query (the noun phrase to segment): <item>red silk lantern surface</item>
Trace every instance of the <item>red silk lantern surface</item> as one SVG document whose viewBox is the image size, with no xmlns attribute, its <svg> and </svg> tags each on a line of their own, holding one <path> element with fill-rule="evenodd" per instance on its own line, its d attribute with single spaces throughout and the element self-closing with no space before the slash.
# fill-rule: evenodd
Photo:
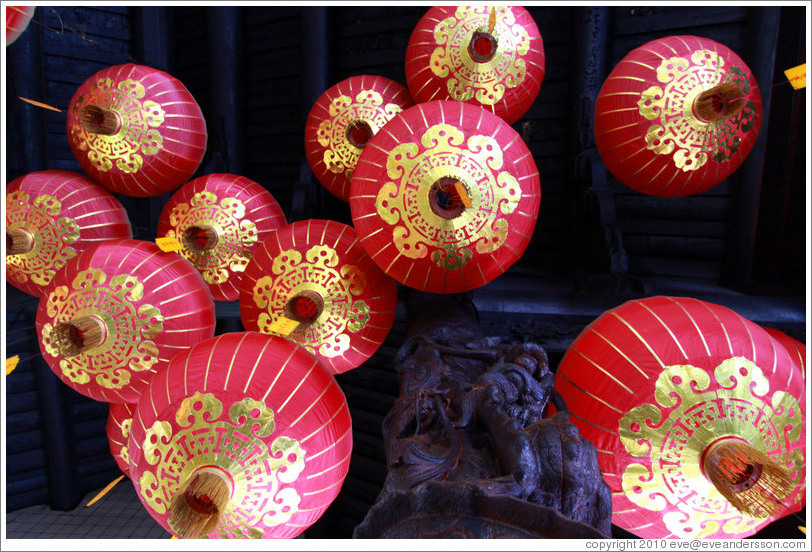
<svg viewBox="0 0 812 552">
<path fill-rule="evenodd" d="M 159 237 L 176 237 L 182 245 L 180 252 L 202 275 L 216 301 L 235 301 L 239 299 L 240 280 L 254 249 L 270 232 L 287 224 L 284 212 L 270 193 L 258 183 L 241 176 L 230 174 L 211 174 L 190 181 L 175 192 L 165 206 L 159 219 L 157 233 Z"/>
<path fill-rule="evenodd" d="M 395 81 L 381 76 L 361 75 L 348 78 L 334 85 L 321 95 L 310 110 L 305 129 L 305 150 L 309 164 L 314 174 L 330 193 L 345 201 L 349 200 L 351 178 L 359 156 L 370 139 L 393 117 L 414 104 L 407 89 Z"/>
<path fill-rule="evenodd" d="M 282 335 L 316 355 L 334 375 L 359 366 L 371 356 L 384 341 L 394 321 L 397 299 L 396 284 L 369 257 L 359 243 L 355 230 L 349 226 L 330 220 L 308 220 L 295 222 L 273 233 L 258 246 L 244 273 L 240 298 L 240 313 L 245 330 Z M 290 320 L 292 325 L 286 327 L 285 320 Z"/>
<path fill-rule="evenodd" d="M 43 358 L 62 381 L 80 393 L 98 401 L 132 403 L 136 402 L 156 371 L 165 366 L 174 355 L 214 335 L 215 321 L 214 302 L 200 274 L 179 254 L 163 252 L 153 243 L 136 240 L 120 240 L 102 243 L 89 249 L 66 263 L 43 292 L 39 303 L 36 324 Z"/>
<path fill-rule="evenodd" d="M 608 170 L 620 181 L 633 189 L 650 195 L 666 197 L 686 196 L 708 190 L 730 176 L 745 159 L 756 141 L 761 123 L 761 100 L 757 82 L 747 66 L 733 51 L 718 42 L 694 36 L 670 36 L 646 43 L 627 54 L 610 73 L 596 100 L 594 129 L 597 148 Z"/>
<path fill-rule="evenodd" d="M 432 293 L 454 293 L 480 287 L 501 274 L 520 258 L 531 238 L 538 215 L 541 193 L 539 175 L 532 155 L 516 131 L 502 119 L 474 105 L 452 101 L 439 101 L 415 105 L 394 118 L 371 141 L 360 158 L 353 178 L 350 202 L 353 221 L 362 245 L 383 271 L 407 286 Z"/>
<path fill-rule="evenodd" d="M 118 466 L 125 475 L 129 477 L 129 436 L 131 428 L 132 419 L 137 405 L 126 403 L 110 403 L 108 419 L 106 429 L 110 451 Z"/>
<path fill-rule="evenodd" d="M 6 46 L 10 45 L 26 30 L 33 16 L 36 6 L 6 6 Z"/>
<path fill-rule="evenodd" d="M 7 241 L 6 274 L 8 283 L 31 295 L 40 296 L 43 287 L 49 283 L 57 270 L 83 250 L 105 241 L 132 238 L 132 232 L 127 213 L 120 203 L 108 190 L 86 177 L 73 172 L 58 170 L 35 171 L 12 181 L 6 188 L 6 236 Z"/>
<path fill-rule="evenodd" d="M 289 538 L 297 536 L 318 519 L 338 494 L 349 467 L 352 444 L 351 420 L 343 392 L 322 364 L 304 349 L 280 337 L 253 332 L 222 334 L 176 356 L 165 370 L 158 373 L 136 408 L 130 439 L 130 471 L 138 496 L 151 515 L 170 532 L 177 535 L 180 530 L 170 514 L 170 500 L 195 473 L 205 469 L 216 473 L 228 481 L 231 491 L 228 503 L 209 537 L 232 538 Z"/>
<path fill-rule="evenodd" d="M 480 106 L 512 124 L 524 115 L 536 99 L 545 73 L 545 57 L 542 37 L 534 20 L 527 10 L 520 6 L 437 6 L 430 8 L 417 24 L 407 45 L 405 70 L 408 87 L 415 101 L 420 103 L 437 100 L 460 100 Z"/>
<path fill-rule="evenodd" d="M 156 196 L 174 190 L 188 180 L 197 169 L 206 151 L 207 135 L 206 124 L 199 106 L 191 94 L 179 80 L 162 71 L 138 64 L 124 64 L 103 69 L 84 82 L 73 95 L 67 115 L 67 130 L 70 146 L 83 170 L 92 178 L 114 192 L 129 196 L 142 197 Z"/>
<path fill-rule="evenodd" d="M 806 356 L 806 344 L 800 341 L 775 328 L 764 327 L 764 330 L 783 346 L 787 349 L 793 362 L 797 364 L 804 378 L 805 378 Z"/>
<path fill-rule="evenodd" d="M 778 517 L 800 510 L 805 504 L 806 407 L 803 376 L 786 352 L 762 328 L 724 307 L 692 298 L 657 297 L 630 301 L 608 311 L 587 326 L 567 350 L 556 373 L 555 387 L 567 404 L 571 420 L 598 451 L 599 464 L 613 495 L 612 523 L 643 538 L 739 538 L 749 536 Z M 787 470 L 793 486 L 783 501 L 787 507 L 773 517 L 757 518 L 740 514 L 704 475 L 703 461 L 711 446 L 726 438 L 744 442 Z"/>
</svg>

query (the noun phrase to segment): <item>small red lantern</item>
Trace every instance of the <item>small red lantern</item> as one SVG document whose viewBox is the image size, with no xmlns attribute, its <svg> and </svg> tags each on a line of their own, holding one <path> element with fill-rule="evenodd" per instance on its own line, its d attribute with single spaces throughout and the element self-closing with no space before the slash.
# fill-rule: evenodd
<svg viewBox="0 0 812 552">
<path fill-rule="evenodd" d="M 345 201 L 349 201 L 350 185 L 353 172 L 359 156 L 370 139 L 393 117 L 414 104 L 407 89 L 398 83 L 382 76 L 362 75 L 348 78 L 334 85 L 318 98 L 310 111 L 305 129 L 305 148 L 308 161 L 315 176 L 333 195 Z"/>
<path fill-rule="evenodd" d="M 709 39 L 692 36 L 670 36 L 646 43 L 627 54 L 610 73 L 596 100 L 594 129 L 597 148 L 608 170 L 621 182 L 633 189 L 651 195 L 665 197 L 687 196 L 708 190 L 730 176 L 745 159 L 756 141 L 761 123 L 761 100 L 756 80 L 742 59 L 724 45 Z"/>
<path fill-rule="evenodd" d="M 72 172 L 59 170 L 48 170 L 29 173 L 9 183 L 6 190 L 6 274 L 8 283 L 30 295 L 39 296 L 43 287 L 49 283 L 57 270 L 83 250 L 104 241 L 132 238 L 132 232 L 127 213 L 118 200 L 107 190 L 88 178 Z"/>
<path fill-rule="evenodd" d="M 6 46 L 10 45 L 17 40 L 22 33 L 26 30 L 33 16 L 36 6 L 6 6 Z"/>
<path fill-rule="evenodd" d="M 270 232 L 285 225 L 287 221 L 283 211 L 271 194 L 259 184 L 242 176 L 230 174 L 211 174 L 190 181 L 175 192 L 164 207 L 159 220 L 157 233 L 159 237 L 176 237 L 182 245 L 180 252 L 202 275 L 216 301 L 236 301 L 239 297 L 240 281 L 254 249 Z"/>
<path fill-rule="evenodd" d="M 215 322 L 214 303 L 202 276 L 177 253 L 166 253 L 153 243 L 136 240 L 118 240 L 96 245 L 66 263 L 55 275 L 50 285 L 43 290 L 36 318 L 36 325 L 43 358 L 60 379 L 79 393 L 98 401 L 134 403 L 157 371 L 164 367 L 174 355 L 214 335 Z"/>
<path fill-rule="evenodd" d="M 351 420 L 343 391 L 319 360 L 299 346 L 280 337 L 251 332 L 222 334 L 176 356 L 165 370 L 160 371 L 136 407 L 130 439 L 130 474 L 138 495 L 150 514 L 171 533 L 183 537 L 235 538 L 292 538 L 303 532 L 321 516 L 339 492 L 348 471 L 352 446 Z"/>
<path fill-rule="evenodd" d="M 125 475 L 129 477 L 129 436 L 131 429 L 132 419 L 136 408 L 136 404 L 124 403 L 110 403 L 108 419 L 106 429 L 110 451 L 118 466 Z"/>
<path fill-rule="evenodd" d="M 350 203 L 353 221 L 364 249 L 385 272 L 407 286 L 433 293 L 453 293 L 469 290 L 490 282 L 520 258 L 531 238 L 538 214 L 541 192 L 538 172 L 532 155 L 516 131 L 502 119 L 479 107 L 464 102 L 439 101 L 415 105 L 397 116 L 372 139 L 359 160 L 353 179 Z"/>
<path fill-rule="evenodd" d="M 142 197 L 157 196 L 174 190 L 189 179 L 197 169 L 206 151 L 207 135 L 206 124 L 199 106 L 191 94 L 179 80 L 162 71 L 138 64 L 124 64 L 103 69 L 86 80 L 73 95 L 67 115 L 67 130 L 70 146 L 83 170 L 92 178 L 114 192 L 129 196 Z"/>
<path fill-rule="evenodd" d="M 240 298 L 240 314 L 245 330 L 281 335 L 303 347 L 318 357 L 332 373 L 338 374 L 359 366 L 373 354 L 384 341 L 394 321 L 397 299 L 397 289 L 394 281 L 383 273 L 362 248 L 352 227 L 330 220 L 308 220 L 295 222 L 273 233 L 258 246 L 244 273 Z"/>
<path fill-rule="evenodd" d="M 740 538 L 749 536 L 776 519 L 800 510 L 805 504 L 806 403 L 804 379 L 786 350 L 758 326 L 725 307 L 692 298 L 657 297 L 630 301 L 604 313 L 585 328 L 568 349 L 557 370 L 555 386 L 565 401 L 572 421 L 597 448 L 599 464 L 613 497 L 613 524 L 643 538 Z"/>
<path fill-rule="evenodd" d="M 405 70 L 408 87 L 415 101 L 420 103 L 437 100 L 456 100 L 468 102 L 482 107 L 512 124 L 524 115 L 536 99 L 545 73 L 545 57 L 542 37 L 534 20 L 527 10 L 520 6 L 475 6 L 437 6 L 430 8 L 417 24 L 407 45 Z"/>
</svg>

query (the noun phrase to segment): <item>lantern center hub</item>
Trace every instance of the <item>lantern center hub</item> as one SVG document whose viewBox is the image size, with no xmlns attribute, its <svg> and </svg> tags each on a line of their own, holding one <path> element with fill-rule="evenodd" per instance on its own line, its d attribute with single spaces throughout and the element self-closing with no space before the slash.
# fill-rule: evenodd
<svg viewBox="0 0 812 552">
<path fill-rule="evenodd" d="M 107 326 L 98 316 L 89 315 L 56 325 L 51 332 L 49 338 L 58 350 L 61 356 L 69 358 L 91 350 L 102 345 L 107 338 Z"/>
<path fill-rule="evenodd" d="M 189 226 L 182 234 L 182 242 L 185 248 L 193 251 L 200 252 L 213 249 L 217 245 L 218 239 L 218 233 L 212 226 L 204 224 Z"/>
<path fill-rule="evenodd" d="M 286 316 L 291 319 L 297 321 L 303 325 L 311 325 L 317 321 L 324 309 L 324 302 L 321 296 L 316 292 L 309 290 L 303 290 L 289 299 L 286 305 Z"/>
<path fill-rule="evenodd" d="M 183 488 L 172 499 L 168 508 L 170 515 L 170 526 L 183 538 L 203 535 L 214 530 L 233 495 L 233 482 L 230 475 L 224 470 L 216 466 L 205 466 L 195 470 L 188 478 Z"/>
<path fill-rule="evenodd" d="M 363 149 L 371 139 L 374 134 L 372 127 L 365 120 L 356 120 L 348 125 L 346 131 L 346 138 L 355 148 Z"/>
<path fill-rule="evenodd" d="M 83 107 L 79 114 L 79 121 L 82 128 L 89 132 L 102 135 L 115 135 L 121 130 L 121 119 L 116 111 L 91 104 Z"/>
<path fill-rule="evenodd" d="M 481 63 L 485 63 L 491 60 L 497 52 L 498 42 L 497 38 L 482 28 L 474 32 L 468 46 L 468 51 L 471 58 L 476 62 Z"/>
<path fill-rule="evenodd" d="M 706 90 L 697 95 L 693 103 L 693 111 L 695 116 L 701 121 L 707 124 L 714 123 L 737 115 L 741 110 L 744 104 L 744 93 L 739 86 L 731 82 L 723 82 L 708 90 Z"/>
<path fill-rule="evenodd" d="M 429 205 L 433 213 L 442 218 L 450 220 L 461 216 L 470 205 L 470 200 L 468 194 L 467 187 L 458 179 L 454 177 L 443 177 L 434 182 L 429 191 Z"/>
<path fill-rule="evenodd" d="M 34 235 L 26 229 L 20 228 L 12 228 L 7 230 L 6 235 L 7 255 L 18 255 L 26 253 L 30 251 L 34 248 Z"/>
</svg>

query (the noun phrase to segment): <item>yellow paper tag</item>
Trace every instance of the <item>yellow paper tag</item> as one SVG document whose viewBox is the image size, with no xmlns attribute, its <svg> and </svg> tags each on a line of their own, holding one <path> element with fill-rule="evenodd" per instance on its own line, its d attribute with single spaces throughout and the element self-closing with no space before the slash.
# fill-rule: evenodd
<svg viewBox="0 0 812 552">
<path fill-rule="evenodd" d="M 19 354 L 14 356 L 6 359 L 6 375 L 10 374 L 17 366 L 19 362 Z"/>
<path fill-rule="evenodd" d="M 51 110 L 58 112 L 61 112 L 61 110 L 50 105 L 40 102 L 22 97 L 18 96 L 19 99 L 35 106 Z"/>
<path fill-rule="evenodd" d="M 492 35 L 495 26 L 496 20 L 496 7 L 494 6 L 491 10 L 489 18 L 489 25 L 488 34 Z"/>
<path fill-rule="evenodd" d="M 798 89 L 805 88 L 806 84 L 806 63 L 803 64 L 784 71 L 785 74 L 793 88 L 797 90 Z"/>
<path fill-rule="evenodd" d="M 177 238 L 169 236 L 155 238 L 155 242 L 163 252 L 176 252 L 181 250 L 182 246 L 180 242 Z"/>
<path fill-rule="evenodd" d="M 270 327 L 270 331 L 276 333 L 287 336 L 292 332 L 299 326 L 299 322 L 295 320 L 290 319 L 286 317 L 282 316 L 273 323 Z"/>
<path fill-rule="evenodd" d="M 472 206 L 469 195 L 468 196 L 467 190 L 461 182 L 457 181 L 455 183 L 455 188 L 459 196 L 461 201 L 466 208 L 471 208 Z"/>
</svg>

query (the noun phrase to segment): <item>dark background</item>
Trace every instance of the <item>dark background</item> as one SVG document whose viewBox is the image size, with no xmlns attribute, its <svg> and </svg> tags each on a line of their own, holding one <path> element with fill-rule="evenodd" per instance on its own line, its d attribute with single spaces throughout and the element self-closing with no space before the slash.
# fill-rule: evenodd
<svg viewBox="0 0 812 552">
<path fill-rule="evenodd" d="M 544 40 L 547 71 L 536 104 L 514 125 L 532 151 L 541 176 L 542 202 L 534 237 L 522 259 L 504 275 L 473 294 L 486 332 L 504 339 L 532 339 L 547 348 L 552 369 L 581 329 L 599 314 L 631 298 L 660 294 L 690 296 L 722 304 L 757 322 L 806 341 L 806 193 L 805 152 L 806 90 L 793 91 L 782 71 L 805 62 L 805 7 L 724 6 L 600 7 L 529 7 Z M 163 70 L 182 80 L 201 106 L 209 132 L 207 153 L 195 177 L 214 172 L 233 172 L 259 182 L 273 194 L 291 221 L 324 217 L 351 224 L 349 205 L 331 197 L 311 175 L 304 155 L 304 128 L 309 109 L 322 92 L 344 78 L 362 74 L 382 75 L 406 85 L 404 67 L 407 39 L 428 6 L 370 6 L 346 7 L 123 7 L 38 7 L 28 30 L 7 50 L 5 182 L 32 171 L 58 168 L 82 173 L 68 145 L 64 113 L 76 88 L 102 68 L 133 61 Z M 667 199 L 645 196 L 616 182 L 597 159 L 591 135 L 592 104 L 606 75 L 628 51 L 658 37 L 688 33 L 716 40 L 736 51 L 756 76 L 764 104 L 762 130 L 753 151 L 739 170 L 715 188 L 692 197 Z M 55 509 L 73 509 L 85 494 L 120 475 L 106 440 L 107 405 L 83 397 L 58 381 L 40 358 L 33 325 L 38 301 L 6 284 L 5 330 L 8 357 L 19 353 L 22 362 L 6 382 L 6 511 L 44 503 Z M 386 473 L 380 425 L 398 392 L 392 357 L 403 339 L 403 287 L 395 326 L 381 349 L 361 368 L 339 376 L 353 419 L 354 448 L 349 474 L 338 498 L 307 536 L 348 538 L 376 498 Z M 154 198 L 119 198 L 128 210 L 136 239 L 153 240 L 166 195 Z M 218 333 L 241 330 L 237 305 L 218 302 Z M 801 538 L 793 517 L 776 522 L 756 536 Z M 19 95 L 63 109 L 58 113 L 37 108 L 16 99 Z M 615 536 L 632 537 L 617 528 Z"/>
</svg>

